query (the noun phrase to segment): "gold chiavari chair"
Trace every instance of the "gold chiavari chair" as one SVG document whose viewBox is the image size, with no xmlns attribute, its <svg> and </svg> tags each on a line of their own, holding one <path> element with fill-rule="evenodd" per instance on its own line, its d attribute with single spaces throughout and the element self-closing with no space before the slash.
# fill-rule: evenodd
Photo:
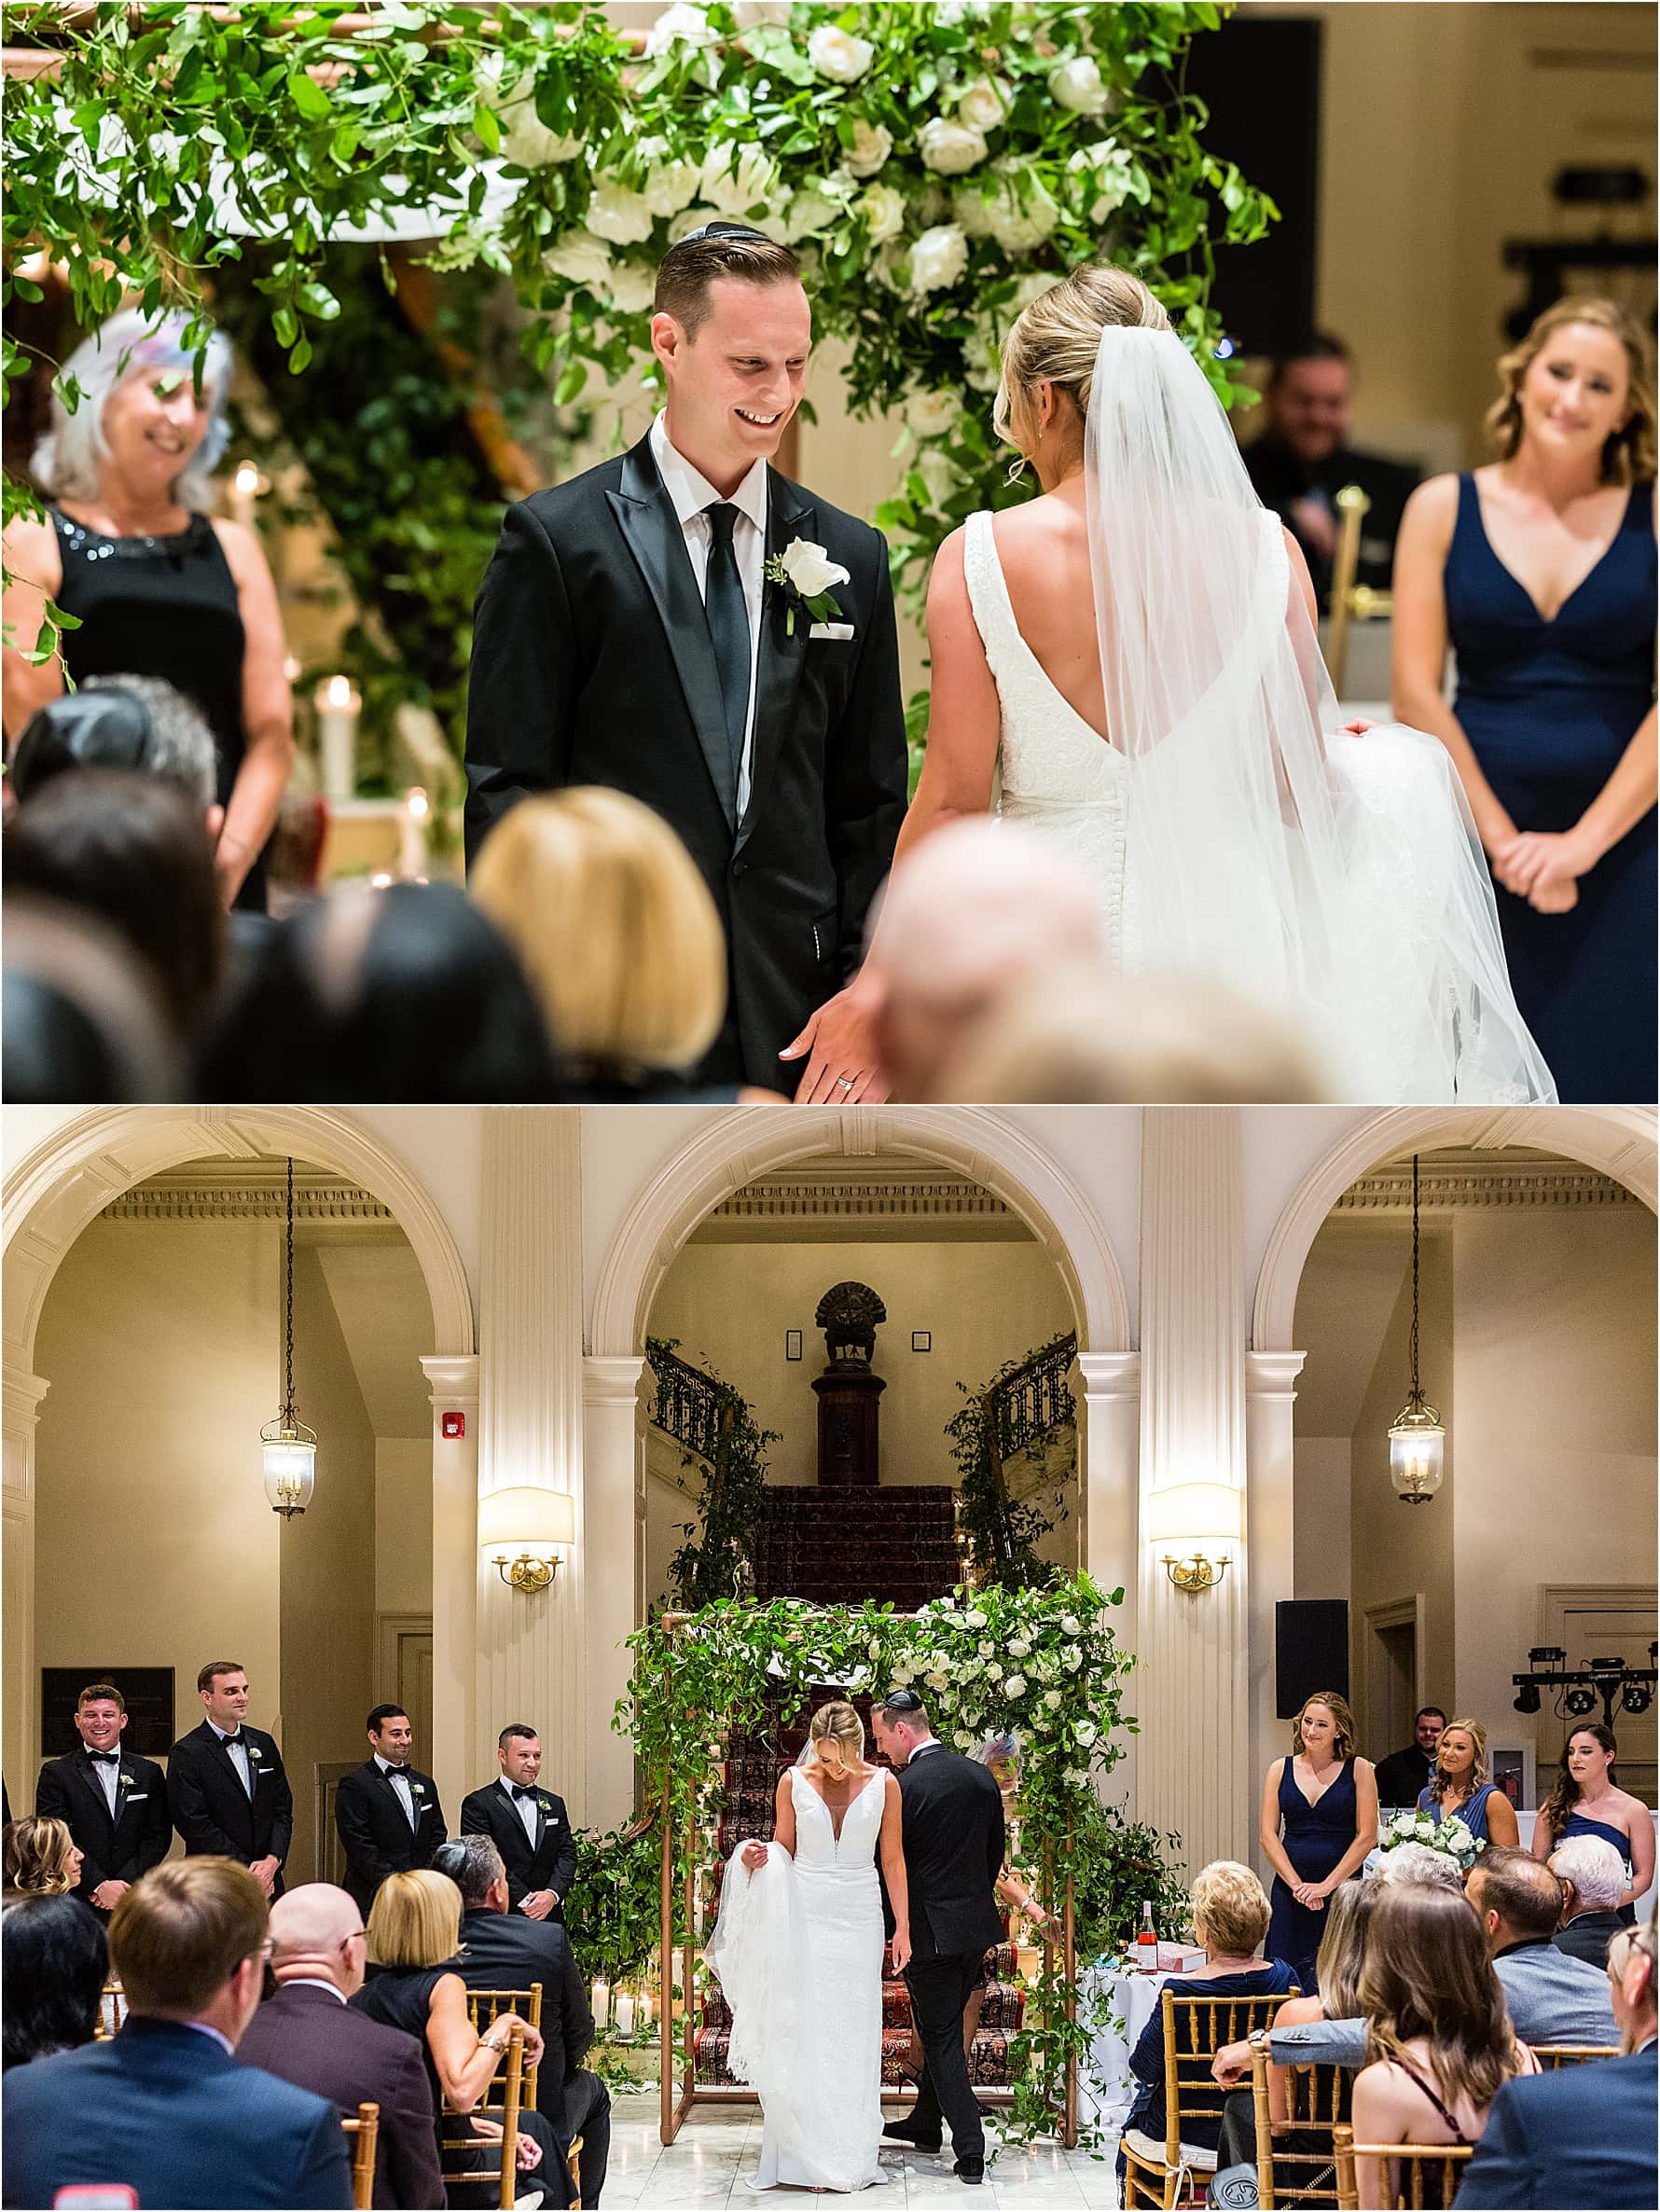
<svg viewBox="0 0 1660 2212">
<path fill-rule="evenodd" d="M 1156 2206 L 1168 2211 L 1187 2197 L 1197 2201 L 1218 2162 L 1215 2150 L 1184 2138 L 1183 2122 L 1219 2122 L 1225 2093 L 1210 2075 L 1211 2061 L 1224 2045 L 1245 2040 L 1256 2030 L 1265 2029 L 1295 1989 L 1266 1996 L 1208 1997 L 1179 1995 L 1168 1987 L 1161 1992 L 1165 2075 L 1166 2131 L 1162 2146 L 1138 2129 L 1127 2130 L 1120 2140 L 1126 2164 L 1124 2205 L 1127 2207 Z"/>
<path fill-rule="evenodd" d="M 1255 2129 L 1259 2203 L 1265 2209 L 1307 2204 L 1336 2204 L 1335 2165 L 1332 2139 L 1336 2124 L 1348 2118 L 1354 2071 L 1335 2065 L 1320 2064 L 1285 2068 L 1288 2118 L 1276 2124 L 1271 2111 L 1268 2053 L 1259 2051 L 1252 2053 L 1252 2096 Z M 1277 2139 L 1276 2125 L 1284 2131 Z"/>
<path fill-rule="evenodd" d="M 1460 2170 L 1473 2155 L 1472 2146 L 1405 2144 L 1380 2145 L 1356 2144 L 1351 2125 L 1338 2124 L 1334 2132 L 1339 2212 L 1360 2212 L 1355 2163 L 1357 2157 L 1376 2157 L 1384 2162 L 1383 2203 L 1390 2212 L 1430 2212 L 1453 2205 L 1461 2177 Z"/>
<path fill-rule="evenodd" d="M 501 2212 L 511 2212 L 518 2192 L 517 2143 L 523 2086 L 524 2022 L 516 2015 L 508 2033 L 506 2061 L 502 2082 L 502 2104 L 489 2112 L 488 2117 L 503 2130 L 497 2186 L 497 2205 Z M 442 2163 L 445 2155 L 479 2149 L 479 2140 L 471 2131 L 468 2116 L 456 2114 L 446 2099 L 443 2117 L 454 2125 L 447 2125 L 440 2143 L 441 2178 L 447 2189 L 452 2184 L 477 2185 L 483 2177 L 472 2168 L 451 2168 Z"/>
<path fill-rule="evenodd" d="M 544 1984 L 535 1981 L 524 1988 L 482 1988 L 467 1990 L 468 2016 L 477 2033 L 482 2037 L 493 2021 L 506 2012 L 516 2014 L 539 2032 Z M 523 2075 L 522 2104 L 533 2108 L 536 2107 L 539 2068 L 538 2064 L 526 2065 Z M 477 2108 L 484 2116 L 495 2118 L 494 2110 L 489 2099 Z"/>
<path fill-rule="evenodd" d="M 581 2195 L 579 2167 L 580 2154 L 583 2148 L 583 2137 L 579 2133 L 568 2147 L 565 2155 L 573 2191 L 570 2205 L 570 2212 L 580 2212 Z"/>
<path fill-rule="evenodd" d="M 1392 594 L 1357 582 L 1363 522 L 1371 506 L 1371 500 L 1359 485 L 1349 484 L 1338 491 L 1334 500 L 1339 514 L 1339 537 L 1334 560 L 1326 658 L 1334 691 L 1341 698 L 1346 685 L 1350 623 L 1389 617 L 1392 612 Z"/>
<path fill-rule="evenodd" d="M 372 2205 L 380 2108 L 377 2102 L 361 2102 L 356 2119 L 343 2119 L 341 2124 L 353 2151 L 352 2172 L 353 2212 L 368 2212 Z"/>
<path fill-rule="evenodd" d="M 1569 2044 L 1550 2045 L 1535 2044 L 1530 2046 L 1542 2068 L 1551 2071 L 1565 2066 L 1575 2066 L 1621 2055 L 1620 2046 L 1601 2046 Z"/>
</svg>

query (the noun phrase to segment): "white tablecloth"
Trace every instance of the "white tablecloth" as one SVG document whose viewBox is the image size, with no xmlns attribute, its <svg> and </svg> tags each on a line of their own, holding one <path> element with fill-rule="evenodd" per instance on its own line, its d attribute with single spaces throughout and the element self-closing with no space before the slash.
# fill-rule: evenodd
<svg viewBox="0 0 1660 2212">
<path fill-rule="evenodd" d="M 1155 2009 L 1157 1998 L 1168 1977 L 1181 1970 L 1174 1960 L 1155 1973 L 1132 1973 L 1103 1966 L 1089 1967 L 1080 1977 L 1080 1998 L 1104 1991 L 1113 2020 L 1095 2032 L 1080 2082 L 1081 2096 L 1109 2137 L 1121 2127 L 1134 2098 L 1137 2084 L 1129 2069 L 1129 2053 Z M 1202 1953 L 1194 1953 L 1195 1961 L 1202 1963 Z"/>
</svg>

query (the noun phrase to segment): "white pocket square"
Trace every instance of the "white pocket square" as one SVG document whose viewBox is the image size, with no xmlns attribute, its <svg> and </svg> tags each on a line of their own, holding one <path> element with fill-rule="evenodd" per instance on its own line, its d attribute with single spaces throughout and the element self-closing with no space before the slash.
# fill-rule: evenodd
<svg viewBox="0 0 1660 2212">
<path fill-rule="evenodd" d="M 811 625 L 809 634 L 809 640 L 823 640 L 833 642 L 845 642 L 852 640 L 855 635 L 855 627 L 850 623 L 822 623 L 816 622 Z"/>
</svg>

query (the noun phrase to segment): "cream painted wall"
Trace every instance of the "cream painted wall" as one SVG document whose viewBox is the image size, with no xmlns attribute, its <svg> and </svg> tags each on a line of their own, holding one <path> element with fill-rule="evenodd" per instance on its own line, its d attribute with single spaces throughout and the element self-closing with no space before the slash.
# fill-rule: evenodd
<svg viewBox="0 0 1660 2212">
<path fill-rule="evenodd" d="M 769 1454 L 769 1480 L 801 1485 L 816 1480 L 817 1402 L 809 1383 L 825 1366 L 823 1340 L 812 1322 L 823 1293 L 845 1279 L 866 1282 L 883 1299 L 890 1319 L 878 1330 L 874 1371 L 887 1381 L 880 1414 L 882 1479 L 894 1483 L 944 1483 L 955 1474 L 943 1428 L 963 1403 L 958 1382 L 979 1387 L 1007 1360 L 1017 1359 L 1072 1326 L 1070 1308 L 1056 1269 L 1033 1244 L 897 1243 L 687 1245 L 671 1266 L 653 1309 L 651 1333 L 680 1339 L 682 1356 L 711 1368 L 743 1392 L 759 1425 L 782 1433 Z M 804 1333 L 804 1358 L 797 1363 L 784 1360 L 784 1332 L 791 1327 Z M 925 1355 L 909 1349 L 912 1330 L 931 1331 L 934 1349 Z"/>
<path fill-rule="evenodd" d="M 1293 1536 L 1294 1587 L 1292 1595 L 1297 1599 L 1349 1599 L 1351 1581 L 1351 1482 L 1352 1439 L 1346 1437 L 1296 1438 Z"/>
<path fill-rule="evenodd" d="M 282 1526 L 280 1649 L 284 1761 L 295 1800 L 295 1825 L 288 1868 L 290 1885 L 317 1878 L 319 1763 L 360 1760 L 367 1754 L 362 1721 L 372 1701 L 376 1535 L 376 1443 L 315 1249 L 299 1246 L 295 1255 L 295 1383 L 297 1402 L 319 1438 L 317 1490 L 306 1513 Z"/>
<path fill-rule="evenodd" d="M 374 1609 L 379 1613 L 429 1613 L 433 1605 L 433 1450 L 430 1439 L 381 1438 L 375 1439 L 375 1552 Z"/>
<path fill-rule="evenodd" d="M 253 1721 L 280 1735 L 280 1528 L 258 1483 L 257 1434 L 280 1400 L 279 1246 L 269 1224 L 146 1224 L 96 1221 L 71 1248 L 44 1303 L 35 1369 L 50 1382 L 37 1433 L 36 1664 L 67 1666 L 170 1665 L 175 1669 L 175 1731 L 182 1734 L 201 1719 L 195 1674 L 209 1657 L 235 1657 L 248 1668 Z"/>
</svg>

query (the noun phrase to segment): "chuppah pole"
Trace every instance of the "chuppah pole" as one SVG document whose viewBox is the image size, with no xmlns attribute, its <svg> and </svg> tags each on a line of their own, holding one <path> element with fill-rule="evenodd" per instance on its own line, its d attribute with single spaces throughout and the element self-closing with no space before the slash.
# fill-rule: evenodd
<svg viewBox="0 0 1660 2212">
<path fill-rule="evenodd" d="M 660 2096 L 659 2140 L 665 2147 L 673 2143 L 680 2121 L 674 2110 L 672 2053 L 673 2024 L 672 1828 L 671 1815 L 671 1768 L 666 1746 L 660 1813 L 661 1837 L 659 1921 L 659 2027 Z M 672 1669 L 667 1643 L 665 1647 L 665 1681 L 671 1686 Z M 671 1618 L 664 1625 L 671 1637 Z"/>
<path fill-rule="evenodd" d="M 1066 1870 L 1064 1885 L 1062 1961 L 1065 1990 L 1064 2002 L 1069 2030 L 1076 2025 L 1076 1937 L 1073 1873 L 1073 1823 L 1069 1811 L 1066 1839 Z M 1066 2065 L 1062 2143 L 1069 2151 L 1076 2147 L 1079 2137 L 1079 2085 L 1076 2046 L 1069 2034 Z"/>
</svg>

